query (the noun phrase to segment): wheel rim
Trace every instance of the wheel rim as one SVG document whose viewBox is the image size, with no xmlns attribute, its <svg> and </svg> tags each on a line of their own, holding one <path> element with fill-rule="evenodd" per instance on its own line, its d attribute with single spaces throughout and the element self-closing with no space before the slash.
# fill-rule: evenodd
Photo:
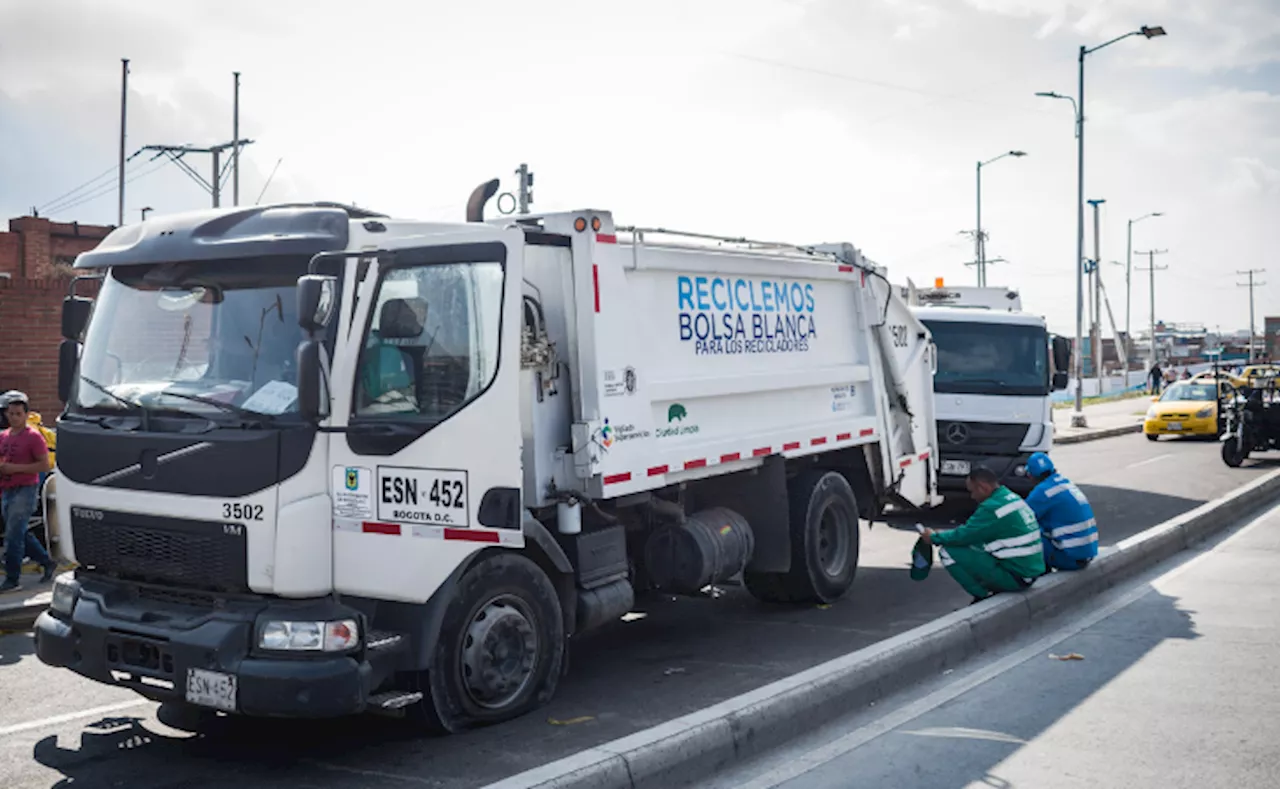
<svg viewBox="0 0 1280 789">
<path fill-rule="evenodd" d="M 538 640 L 531 612 L 522 600 L 507 595 L 493 598 L 478 609 L 465 631 L 461 651 L 461 664 L 463 685 L 470 699 L 479 706 L 489 709 L 502 709 L 519 697 L 532 680 L 538 652 Z"/>
<path fill-rule="evenodd" d="M 829 506 L 822 513 L 818 531 L 818 553 L 819 565 L 825 575 L 834 578 L 842 574 L 848 563 L 852 540 L 847 515 L 839 507 Z"/>
</svg>

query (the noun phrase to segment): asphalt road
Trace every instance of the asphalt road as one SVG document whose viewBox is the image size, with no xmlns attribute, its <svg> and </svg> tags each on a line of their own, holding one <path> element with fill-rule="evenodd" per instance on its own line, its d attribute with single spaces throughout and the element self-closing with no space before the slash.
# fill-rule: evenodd
<svg viewBox="0 0 1280 789">
<path fill-rule="evenodd" d="M 863 534 L 860 570 L 850 596 L 832 606 L 799 608 L 760 605 L 740 589 L 728 588 L 715 598 L 641 600 L 635 615 L 574 644 L 571 670 L 552 705 L 519 721 L 446 739 L 421 738 L 402 722 L 368 717 L 332 722 L 230 720 L 198 737 L 175 731 L 156 721 L 155 707 L 127 691 L 91 683 L 38 663 L 28 634 L 0 636 L 0 772 L 8 789 L 47 787 L 69 780 L 77 786 L 214 787 L 436 786 L 451 789 L 474 787 L 682 715 L 914 627 L 968 603 L 969 598 L 941 572 L 921 584 L 910 581 L 905 570 L 914 535 L 911 517 L 893 526 L 879 524 Z M 1061 470 L 1078 483 L 1092 501 L 1107 545 L 1223 494 L 1275 466 L 1256 462 L 1234 471 L 1220 462 L 1217 444 L 1174 440 L 1150 443 L 1137 434 L 1055 449 L 1054 456 Z M 931 513 L 925 523 L 945 526 L 948 514 Z"/>
<path fill-rule="evenodd" d="M 709 780 L 703 789 L 852 789 L 856 787 L 910 787 L 914 789 L 1118 787 L 1153 789 L 1221 787 L 1272 789 L 1280 769 L 1280 686 L 1269 680 L 1280 638 L 1280 579 L 1273 570 L 1280 559 L 1280 511 L 1279 506 L 1202 555 L 1171 559 L 1154 578 L 1136 581 L 1101 598 L 1086 616 L 1056 618 L 1044 632 L 1027 634 L 998 653 L 985 655 L 916 690 L 834 725 L 738 771 Z M 1049 657 L 1074 654 L 1082 660 L 1061 661 Z"/>
</svg>

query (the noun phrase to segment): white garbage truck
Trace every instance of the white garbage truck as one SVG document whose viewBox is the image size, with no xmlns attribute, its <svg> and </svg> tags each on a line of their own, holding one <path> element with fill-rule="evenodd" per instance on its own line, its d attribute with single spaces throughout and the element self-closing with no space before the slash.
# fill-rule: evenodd
<svg viewBox="0 0 1280 789">
<path fill-rule="evenodd" d="M 946 497 L 967 497 L 964 480 L 974 467 L 983 466 L 995 472 L 1005 486 L 1025 497 L 1036 484 L 1025 467 L 1031 453 L 1051 451 L 1054 430 L 1051 393 L 1066 388 L 1070 348 L 1066 339 L 1050 335 L 1044 317 L 1023 311 L 1019 292 L 1006 287 L 947 286 L 938 280 L 933 288 L 918 289 L 909 284 L 902 292 L 915 314 L 930 330 L 938 355 L 935 383 L 939 460 L 939 488 Z"/>
<path fill-rule="evenodd" d="M 323 718 L 366 711 L 410 716 L 432 730 L 448 732 L 518 716 L 553 696 L 572 637 L 628 614 L 639 591 L 694 595 L 734 582 L 766 601 L 833 601 L 849 591 L 858 564 L 859 524 L 882 507 L 937 504 L 932 350 L 927 331 L 877 267 L 850 245 L 793 246 L 616 226 L 609 211 L 585 210 L 484 220 L 496 180 L 476 189 L 464 223 L 404 221 L 332 203 L 245 207 L 159 217 L 118 229 L 75 262 L 80 279 L 64 304 L 59 384 L 67 404 L 58 424 L 59 510 L 66 548 L 79 567 L 56 581 L 52 605 L 35 626 L 39 659 L 101 682 L 126 686 L 177 711 Z"/>
</svg>

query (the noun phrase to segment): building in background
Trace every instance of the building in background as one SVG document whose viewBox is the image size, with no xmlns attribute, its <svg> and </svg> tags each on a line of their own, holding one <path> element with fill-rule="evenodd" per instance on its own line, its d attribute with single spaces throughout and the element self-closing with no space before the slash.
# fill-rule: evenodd
<svg viewBox="0 0 1280 789">
<path fill-rule="evenodd" d="M 71 268 L 77 255 L 95 248 L 114 227 L 57 222 L 33 215 L 10 219 L 8 232 L 0 232 L 0 324 L 5 330 L 5 350 L 0 359 L 0 391 L 19 389 L 29 393 L 34 410 L 41 411 L 47 424 L 63 407 L 57 396 L 57 360 L 61 334 L 61 304 L 68 291 Z"/>
<path fill-rule="evenodd" d="M 1274 361 L 1280 358 L 1280 317 L 1265 317 L 1264 324 L 1263 351 L 1267 359 Z"/>
</svg>

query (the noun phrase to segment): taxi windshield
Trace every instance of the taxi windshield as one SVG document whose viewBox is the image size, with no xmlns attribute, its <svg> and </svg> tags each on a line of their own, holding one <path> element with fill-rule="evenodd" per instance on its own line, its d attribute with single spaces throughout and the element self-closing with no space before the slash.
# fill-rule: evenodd
<svg viewBox="0 0 1280 789">
<path fill-rule="evenodd" d="M 1215 387 L 1211 384 L 1180 383 L 1170 386 L 1159 399 L 1164 402 L 1179 401 L 1215 401 L 1217 398 L 1215 394 Z"/>
</svg>

